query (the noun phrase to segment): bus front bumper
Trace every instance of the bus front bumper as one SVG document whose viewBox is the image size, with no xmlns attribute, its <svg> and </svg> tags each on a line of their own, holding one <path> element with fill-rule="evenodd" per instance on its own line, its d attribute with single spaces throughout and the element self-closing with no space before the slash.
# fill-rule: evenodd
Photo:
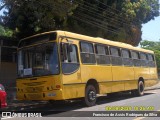
<svg viewBox="0 0 160 120">
<path fill-rule="evenodd" d="M 35 93 L 27 93 L 17 92 L 17 99 L 20 100 L 63 100 L 63 95 L 61 90 L 56 90 L 52 91 L 41 92 Z"/>
</svg>

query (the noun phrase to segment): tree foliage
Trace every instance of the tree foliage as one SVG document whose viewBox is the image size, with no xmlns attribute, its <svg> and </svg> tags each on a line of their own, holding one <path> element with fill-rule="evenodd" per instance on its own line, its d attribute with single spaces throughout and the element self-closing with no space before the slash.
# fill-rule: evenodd
<svg viewBox="0 0 160 120">
<path fill-rule="evenodd" d="M 143 41 L 141 41 L 140 44 L 142 48 L 152 50 L 156 53 L 155 54 L 156 60 L 159 71 L 160 73 L 160 41 L 156 42 L 145 40 Z"/>
<path fill-rule="evenodd" d="M 25 37 L 40 32 L 51 30 L 55 30 L 60 29 L 87 35 L 96 36 L 123 42 L 129 43 L 133 45 L 138 45 L 141 39 L 141 24 L 146 23 L 152 19 L 159 15 L 159 9 L 158 0 L 44 0 L 1 0 L 0 10 L 5 7 L 6 11 L 1 18 L 1 25 L 6 26 L 14 31 L 14 35 L 19 38 Z"/>
<path fill-rule="evenodd" d="M 12 37 L 13 32 L 9 29 L 8 28 L 4 28 L 4 27 L 0 25 L 0 36 Z"/>
</svg>

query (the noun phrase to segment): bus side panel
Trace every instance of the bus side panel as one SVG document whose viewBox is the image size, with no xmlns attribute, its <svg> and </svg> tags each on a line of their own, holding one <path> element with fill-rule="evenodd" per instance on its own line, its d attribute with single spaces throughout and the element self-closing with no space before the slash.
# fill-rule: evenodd
<svg viewBox="0 0 160 120">
<path fill-rule="evenodd" d="M 63 87 L 63 93 L 64 99 L 68 99 L 79 98 L 84 97 L 85 89 L 85 84 L 64 84 Z"/>
<path fill-rule="evenodd" d="M 145 83 L 145 87 L 149 87 L 154 85 L 158 83 L 158 77 L 157 72 L 157 68 L 150 68 L 150 79 L 146 80 Z"/>
<path fill-rule="evenodd" d="M 121 66 L 112 66 L 112 73 L 113 79 L 112 88 L 112 92 L 124 91 L 124 78 L 125 80 L 124 76 L 126 72 L 124 74 L 124 70 L 122 69 L 125 69 Z"/>
<path fill-rule="evenodd" d="M 134 69 L 135 68 L 131 67 L 124 66 L 123 71 L 124 69 L 124 78 L 125 82 L 124 80 L 125 91 L 126 90 L 136 89 L 137 87 L 137 82 L 134 78 Z"/>
<path fill-rule="evenodd" d="M 112 80 L 111 66 L 106 66 L 108 65 L 103 66 L 99 65 L 82 65 L 81 68 L 82 81 L 83 83 L 87 83 L 87 81 L 93 79 L 97 80 L 97 81 L 99 85 L 99 89 L 101 94 L 106 93 L 110 93 L 111 91 L 111 84 L 109 82 L 113 81 Z"/>
<path fill-rule="evenodd" d="M 63 93 L 64 99 L 69 99 L 73 98 L 84 97 L 84 95 L 85 83 L 82 83 L 81 80 L 81 71 L 79 67 L 79 70 L 74 73 L 64 75 L 64 74 L 62 75 L 63 87 Z"/>
<path fill-rule="evenodd" d="M 150 74 L 149 70 L 150 72 L 149 68 L 143 67 L 134 67 L 135 75 L 135 80 L 137 80 L 137 88 L 138 86 L 138 81 L 141 76 L 144 80 L 145 82 L 146 85 L 146 82 L 149 78 L 150 80 Z"/>
</svg>

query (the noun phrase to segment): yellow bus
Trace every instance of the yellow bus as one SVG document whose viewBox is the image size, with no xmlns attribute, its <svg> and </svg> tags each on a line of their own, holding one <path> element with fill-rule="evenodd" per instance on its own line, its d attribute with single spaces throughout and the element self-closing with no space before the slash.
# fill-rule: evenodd
<svg viewBox="0 0 160 120">
<path fill-rule="evenodd" d="M 103 94 L 107 94 L 124 91 L 128 91 L 135 95 L 140 96 L 144 95 L 144 87 L 155 85 L 158 81 L 156 63 L 154 53 L 153 51 L 147 50 L 140 48 L 134 47 L 131 45 L 119 42 L 116 42 L 100 38 L 86 36 L 65 31 L 50 31 L 22 39 L 19 43 L 18 48 L 18 77 L 16 81 L 17 89 L 17 100 L 45 100 L 49 101 L 66 100 L 81 98 L 87 106 L 92 106 L 96 104 L 97 96 Z"/>
</svg>

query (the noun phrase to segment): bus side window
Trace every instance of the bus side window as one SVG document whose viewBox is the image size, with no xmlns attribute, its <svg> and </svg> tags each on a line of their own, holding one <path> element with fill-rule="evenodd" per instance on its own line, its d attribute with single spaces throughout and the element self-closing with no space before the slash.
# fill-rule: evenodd
<svg viewBox="0 0 160 120">
<path fill-rule="evenodd" d="M 140 55 L 141 62 L 141 66 L 148 66 L 147 54 L 141 52 Z"/>
<path fill-rule="evenodd" d="M 155 67 L 154 56 L 151 54 L 147 54 L 148 58 L 148 66 L 151 67 Z"/>
<path fill-rule="evenodd" d="M 133 60 L 134 66 L 141 66 L 140 55 L 139 57 L 139 52 L 133 51 L 131 51 L 131 55 Z"/>
<path fill-rule="evenodd" d="M 122 61 L 120 48 L 116 47 L 110 47 L 111 59 L 112 65 L 122 65 Z"/>
<path fill-rule="evenodd" d="M 133 64 L 133 60 L 132 62 L 130 50 L 126 49 L 125 49 L 120 50 L 122 51 L 123 61 L 123 65 L 128 66 L 132 66 Z"/>
<path fill-rule="evenodd" d="M 118 57 L 122 56 L 120 54 L 120 49 L 115 47 L 110 47 L 110 51 L 112 56 Z"/>
<path fill-rule="evenodd" d="M 148 60 L 150 61 L 154 61 L 154 59 L 153 55 L 149 54 L 148 55 Z"/>
<path fill-rule="evenodd" d="M 144 53 L 140 53 L 140 59 L 143 60 L 147 60 L 147 55 Z"/>
<path fill-rule="evenodd" d="M 81 53 L 81 57 L 82 63 L 89 64 L 95 64 L 96 63 L 95 56 L 94 52 L 93 45 L 92 43 L 84 42 L 80 42 Z"/>
<path fill-rule="evenodd" d="M 122 49 L 122 54 L 123 58 L 131 58 L 130 51 L 126 49 Z"/>
<path fill-rule="evenodd" d="M 110 58 L 108 48 L 108 46 L 100 45 L 95 45 L 96 52 L 96 56 L 97 64 L 110 64 Z"/>
</svg>

